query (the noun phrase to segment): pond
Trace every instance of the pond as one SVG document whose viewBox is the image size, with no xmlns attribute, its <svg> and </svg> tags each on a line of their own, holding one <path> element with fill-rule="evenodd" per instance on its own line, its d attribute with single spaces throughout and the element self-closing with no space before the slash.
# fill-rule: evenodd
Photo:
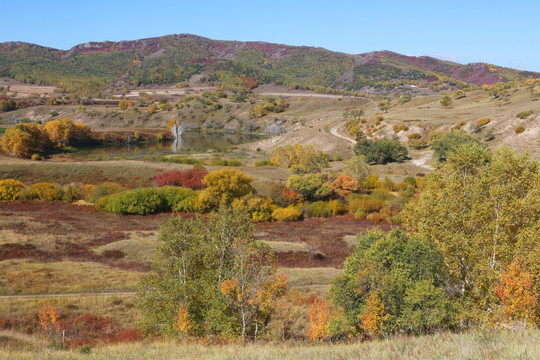
<svg viewBox="0 0 540 360">
<path fill-rule="evenodd" d="M 167 141 L 160 143 L 151 142 L 136 144 L 132 144 L 120 143 L 89 147 L 73 148 L 71 153 L 77 157 L 90 158 L 105 158 L 122 157 L 131 159 L 148 157 L 149 156 L 164 156 L 174 154 L 185 155 L 189 154 L 207 152 L 211 150 L 218 152 L 222 152 L 228 150 L 234 146 L 262 139 L 261 135 L 234 133 L 208 132 L 201 132 L 187 131 L 182 134 L 181 140 L 177 141 Z"/>
</svg>

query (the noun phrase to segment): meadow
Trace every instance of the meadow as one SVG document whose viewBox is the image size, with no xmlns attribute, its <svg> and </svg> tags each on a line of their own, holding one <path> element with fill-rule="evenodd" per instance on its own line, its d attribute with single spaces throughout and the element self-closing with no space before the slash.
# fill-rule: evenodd
<svg viewBox="0 0 540 360">
<path fill-rule="evenodd" d="M 333 193 L 345 210 L 338 215 L 328 212 L 328 200 L 318 208 L 308 201 L 294 204 L 304 215 L 303 221 L 262 221 L 255 224 L 254 240 L 269 246 L 274 256 L 278 275 L 287 275 L 290 291 L 279 303 L 279 311 L 298 320 L 289 326 L 285 342 L 278 342 L 283 326 L 275 321 L 268 324 L 268 336 L 255 343 L 240 344 L 237 339 L 197 338 L 187 341 L 166 338 L 141 341 L 142 335 L 138 330 L 141 317 L 136 298 L 140 279 L 149 273 L 156 254 L 160 227 L 172 214 L 116 215 L 99 209 L 84 201 L 75 202 L 28 200 L 0 202 L 0 357 L 17 358 L 71 359 L 159 358 L 246 359 L 306 358 L 319 359 L 469 359 L 473 358 L 534 359 L 540 356 L 538 329 L 515 331 L 470 329 L 462 333 L 435 331 L 433 335 L 407 336 L 401 332 L 347 341 L 346 336 L 326 337 L 320 342 L 307 340 L 311 304 L 326 297 L 358 241 L 358 236 L 376 228 L 386 233 L 403 227 L 400 211 L 410 199 L 420 196 L 426 185 L 426 178 L 438 165 L 431 148 L 413 148 L 409 141 L 415 133 L 427 144 L 432 140 L 429 134 L 461 128 L 493 150 L 507 143 L 518 149 L 529 148 L 534 159 L 539 157 L 537 142 L 539 105 L 524 88 L 511 89 L 503 105 L 485 90 L 473 90 L 447 108 L 440 106 L 441 95 L 430 92 L 402 103 L 397 96 L 388 111 L 381 111 L 372 100 L 348 97 L 324 98 L 290 97 L 285 111 L 249 118 L 254 127 L 282 126 L 283 133 L 251 143 L 233 146 L 225 151 L 203 151 L 180 155 L 158 155 L 129 160 L 117 155 L 79 157 L 74 153 L 60 151 L 46 156 L 44 162 L 19 159 L 0 154 L 0 179 L 16 179 L 30 186 L 41 181 L 58 185 L 115 183 L 127 189 L 155 186 L 155 176 L 167 172 L 204 167 L 207 172 L 233 168 L 253 178 L 252 185 L 258 196 L 282 200 L 281 191 L 294 169 L 271 165 L 269 160 L 276 149 L 300 143 L 304 145 L 315 144 L 328 155 L 328 166 L 312 172 L 332 181 L 346 171 L 353 149 L 346 126 L 352 110 L 362 110 L 365 119 L 359 122 L 374 138 L 394 138 L 410 146 L 409 157 L 403 161 L 368 165 L 373 185 L 355 188 L 358 205 L 375 204 L 377 210 L 347 212 L 355 199 Z M 250 102 L 236 103 L 228 98 L 213 99 L 211 105 L 196 99 L 181 103 L 175 110 L 160 109 L 154 114 L 121 111 L 105 106 L 43 106 L 33 109 L 45 119 L 67 116 L 89 123 L 96 129 L 129 134 L 158 126 L 175 117 L 184 118 L 210 130 L 228 124 L 238 130 L 257 102 L 269 101 L 262 95 L 251 95 Z M 38 313 L 50 305 L 60 312 L 63 325 L 68 329 L 66 345 L 69 349 L 58 350 L 58 342 L 45 339 Z M 9 124 L 11 117 L 0 113 L 0 124 Z M 9 113 L 25 116 L 30 114 L 28 108 Z M 191 218 L 194 214 L 178 213 L 174 215 Z M 478 119 L 490 118 L 479 126 Z M 522 133 L 513 129 L 523 126 Z"/>
</svg>

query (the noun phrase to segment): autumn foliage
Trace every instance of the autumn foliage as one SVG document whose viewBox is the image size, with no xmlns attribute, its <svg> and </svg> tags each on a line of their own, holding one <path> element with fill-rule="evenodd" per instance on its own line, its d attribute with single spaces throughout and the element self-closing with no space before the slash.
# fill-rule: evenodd
<svg viewBox="0 0 540 360">
<path fill-rule="evenodd" d="M 208 174 L 206 170 L 192 168 L 184 171 L 175 170 L 167 172 L 164 172 L 154 177 L 154 182 L 157 187 L 161 187 L 166 185 L 175 186 L 179 186 L 194 189 L 200 189 L 204 188 L 204 184 L 202 182 L 203 178 Z"/>
<path fill-rule="evenodd" d="M 383 327 L 384 321 L 388 319 L 389 314 L 385 313 L 385 309 L 384 304 L 379 297 L 376 292 L 371 292 L 368 297 L 366 303 L 364 311 L 358 316 L 360 321 L 360 329 L 367 335 L 371 336 L 375 336 L 381 333 Z"/>
<path fill-rule="evenodd" d="M 520 258 L 516 258 L 501 275 L 500 282 L 496 288 L 495 293 L 499 298 L 501 302 L 501 319 L 504 324 L 509 322 L 513 324 L 518 321 L 522 321 L 527 325 L 532 325 L 535 321 L 537 317 L 536 313 L 536 309 L 538 305 L 538 294 L 534 287 L 533 275 L 528 271 L 524 263 Z"/>
<path fill-rule="evenodd" d="M 50 336 L 54 335 L 54 333 L 60 330 L 59 317 L 60 319 L 60 312 L 51 305 L 49 305 L 39 310 L 38 315 L 39 321 L 42 328 L 46 333 Z"/>
<path fill-rule="evenodd" d="M 329 336 L 330 312 L 330 306 L 328 302 L 324 300 L 315 299 L 310 307 L 309 318 L 308 338 L 312 340 L 317 340 L 322 341 L 326 340 Z"/>
</svg>

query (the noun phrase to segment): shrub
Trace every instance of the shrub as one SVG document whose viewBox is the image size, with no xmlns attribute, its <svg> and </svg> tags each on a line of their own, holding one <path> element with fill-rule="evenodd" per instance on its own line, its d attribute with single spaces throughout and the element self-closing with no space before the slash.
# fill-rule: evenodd
<svg viewBox="0 0 540 360">
<path fill-rule="evenodd" d="M 162 196 L 164 200 L 167 205 L 167 210 L 171 209 L 175 211 L 182 212 L 194 212 L 194 201 L 197 196 L 197 193 L 191 189 L 183 187 L 169 186 L 163 186 L 156 191 Z"/>
<path fill-rule="evenodd" d="M 104 182 L 94 186 L 89 190 L 85 200 L 90 203 L 94 203 L 103 197 L 122 192 L 125 188 L 117 183 L 111 182 Z"/>
<path fill-rule="evenodd" d="M 143 215 L 150 214 L 166 210 L 168 207 L 167 202 L 159 189 L 151 188 L 141 188 L 120 192 L 120 193 L 104 197 L 97 201 L 96 206 L 105 211 L 117 214 L 134 214 Z"/>
<path fill-rule="evenodd" d="M 303 175 L 291 175 L 288 179 L 286 187 L 302 195 L 303 199 L 310 201 L 326 199 L 332 195 L 332 189 L 325 176 L 321 174 L 307 174 Z"/>
<path fill-rule="evenodd" d="M 380 199 L 375 199 L 366 195 L 361 198 L 352 200 L 349 205 L 349 213 L 356 214 L 359 210 L 365 213 L 371 213 L 376 212 L 382 209 L 385 205 L 387 201 Z"/>
<path fill-rule="evenodd" d="M 364 139 L 359 141 L 358 141 L 354 148 L 356 155 L 365 156 L 367 162 L 383 164 L 390 162 L 403 162 L 408 154 L 408 149 L 396 140 L 385 139 L 375 140 Z"/>
<path fill-rule="evenodd" d="M 418 140 L 422 138 L 422 135 L 419 133 L 412 133 L 408 135 L 407 136 L 409 140 Z"/>
<path fill-rule="evenodd" d="M 348 195 L 352 192 L 355 192 L 359 190 L 359 185 L 357 181 L 348 175 L 342 174 L 332 183 L 332 190 L 338 195 L 344 197 Z"/>
<path fill-rule="evenodd" d="M 446 161 L 447 154 L 451 151 L 457 147 L 462 144 L 468 144 L 479 143 L 476 139 L 466 133 L 462 131 L 452 131 L 454 132 L 443 134 L 433 134 L 432 149 L 434 150 L 434 154 L 438 161 Z"/>
<path fill-rule="evenodd" d="M 72 183 L 72 184 L 65 185 L 63 189 L 63 195 L 62 199 L 64 202 L 71 203 L 75 201 L 77 201 L 83 198 L 83 189 L 81 185 Z"/>
<path fill-rule="evenodd" d="M 261 161 L 256 161 L 254 164 L 255 167 L 269 166 L 273 166 L 272 162 L 269 160 L 259 160 Z"/>
<path fill-rule="evenodd" d="M 535 112 L 532 110 L 527 110 L 529 111 L 524 111 L 517 114 L 516 113 L 516 117 L 517 117 L 524 120 L 525 119 L 532 115 Z"/>
<path fill-rule="evenodd" d="M 0 201 L 9 201 L 16 200 L 19 196 L 21 192 L 25 187 L 23 183 L 17 180 L 11 179 L 0 180 Z"/>
<path fill-rule="evenodd" d="M 58 200 L 62 199 L 63 193 L 61 189 L 50 183 L 41 182 L 43 183 L 37 183 L 26 189 L 21 195 L 26 199 L 37 199 L 47 201 L 51 201 Z"/>
<path fill-rule="evenodd" d="M 233 169 L 224 169 L 219 170 L 208 173 L 203 179 L 202 183 L 208 187 L 200 192 L 195 202 L 195 208 L 199 211 L 207 211 L 213 208 L 218 208 L 224 205 L 230 205 L 234 200 L 256 192 L 251 183 L 253 178 L 240 171 Z"/>
<path fill-rule="evenodd" d="M 327 205 L 328 210 L 335 216 L 336 215 L 344 214 L 347 210 L 345 206 L 341 201 L 337 200 L 330 200 Z"/>
<path fill-rule="evenodd" d="M 524 132 L 525 131 L 525 127 L 521 125 L 519 126 L 517 126 L 514 130 L 516 134 L 519 134 Z"/>
<path fill-rule="evenodd" d="M 477 125 L 480 126 L 484 126 L 490 123 L 492 121 L 488 118 L 482 118 L 477 121 Z"/>
<path fill-rule="evenodd" d="M 202 161 L 200 160 L 189 157 L 179 156 L 170 156 L 166 157 L 162 157 L 159 161 L 165 162 L 169 162 L 182 164 L 193 165 L 202 164 Z"/>
<path fill-rule="evenodd" d="M 173 186 L 178 186 L 185 187 L 193 189 L 202 189 L 204 186 L 201 180 L 209 173 L 205 170 L 197 169 L 193 168 L 188 170 L 182 171 L 175 170 L 167 172 L 162 173 L 154 177 L 154 182 L 157 187 L 160 187 L 168 185 Z"/>
<path fill-rule="evenodd" d="M 393 130 L 395 133 L 399 133 L 401 131 L 408 131 L 409 129 L 406 125 L 400 124 L 395 124 L 397 125 L 393 125 Z"/>
<path fill-rule="evenodd" d="M 279 208 L 275 209 L 272 213 L 272 216 L 275 220 L 280 221 L 297 221 L 302 220 L 302 212 L 298 207 L 294 206 L 290 206 L 286 208 Z"/>
<path fill-rule="evenodd" d="M 253 221 L 259 222 L 266 221 L 270 221 L 272 218 L 273 209 L 274 210 L 278 207 L 273 204 L 271 199 L 258 196 L 254 194 L 249 194 L 239 199 L 237 199 L 232 202 L 232 206 L 234 209 L 243 211 L 249 213 L 251 216 Z"/>
<path fill-rule="evenodd" d="M 331 213 L 327 206 L 327 202 L 321 201 L 317 201 L 312 203 L 307 202 L 303 204 L 304 212 L 310 217 L 317 217 L 324 218 L 328 217 L 332 214 Z"/>
<path fill-rule="evenodd" d="M 236 159 L 230 160 L 218 159 L 212 161 L 211 165 L 216 166 L 243 166 L 243 165 L 242 161 Z"/>
</svg>

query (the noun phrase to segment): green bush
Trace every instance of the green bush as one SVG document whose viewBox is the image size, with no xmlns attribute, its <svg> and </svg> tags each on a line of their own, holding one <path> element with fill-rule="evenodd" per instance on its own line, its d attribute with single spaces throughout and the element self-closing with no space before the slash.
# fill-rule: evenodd
<svg viewBox="0 0 540 360">
<path fill-rule="evenodd" d="M 432 148 L 434 152 L 435 157 L 441 162 L 446 161 L 447 154 L 458 146 L 462 144 L 466 144 L 479 143 L 476 139 L 466 133 L 462 131 L 452 131 L 454 132 L 443 134 L 436 134 L 432 136 Z"/>
<path fill-rule="evenodd" d="M 60 188 L 50 183 L 41 182 L 43 183 L 37 183 L 33 185 L 29 188 L 27 188 L 21 193 L 21 197 L 25 199 L 37 199 L 47 201 L 61 200 L 63 196 L 63 192 Z"/>
<path fill-rule="evenodd" d="M 327 180 L 326 176 L 319 174 L 307 174 L 303 175 L 291 175 L 288 179 L 286 187 L 298 193 L 306 200 L 310 201 L 323 200 L 331 196 L 333 192 L 331 185 Z"/>
<path fill-rule="evenodd" d="M 330 200 L 327 205 L 328 210 L 333 214 L 331 215 L 338 215 L 346 213 L 347 209 L 345 205 L 341 201 L 337 200 Z"/>
<path fill-rule="evenodd" d="M 256 161 L 254 164 L 255 167 L 269 166 L 273 166 L 272 162 L 269 160 L 263 160 L 259 161 Z"/>
<path fill-rule="evenodd" d="M 167 210 L 171 209 L 175 211 L 182 212 L 193 212 L 194 210 L 193 201 L 197 198 L 197 193 L 191 189 L 187 188 L 172 186 L 164 186 L 156 190 L 164 199 L 167 205 Z"/>
<path fill-rule="evenodd" d="M 286 208 L 278 208 L 273 211 L 272 216 L 275 220 L 280 221 L 297 221 L 302 220 L 302 212 L 298 207 L 294 206 L 290 206 Z"/>
<path fill-rule="evenodd" d="M 527 110 L 529 111 L 524 111 L 517 114 L 516 113 L 516 117 L 517 117 L 524 120 L 525 119 L 532 115 L 535 112 L 532 110 Z"/>
<path fill-rule="evenodd" d="M 349 213 L 356 214 L 360 209 L 364 214 L 376 212 L 380 211 L 386 204 L 385 200 L 371 198 L 371 196 L 365 195 L 361 198 L 355 199 L 350 202 L 349 207 Z"/>
<path fill-rule="evenodd" d="M 99 199 L 96 204 L 97 207 L 108 212 L 119 214 L 135 214 L 142 215 L 151 214 L 167 210 L 169 208 L 167 202 L 160 189 L 154 188 L 139 188 L 137 189 L 125 191 Z"/>
<path fill-rule="evenodd" d="M 355 154 L 361 156 L 366 156 L 366 162 L 384 164 L 390 162 L 401 162 L 405 160 L 408 154 L 408 149 L 397 140 L 383 139 L 377 140 L 361 139 L 354 147 Z"/>
<path fill-rule="evenodd" d="M 328 210 L 327 202 L 321 201 L 315 201 L 317 202 L 309 203 L 304 203 L 303 207 L 306 214 L 310 217 L 316 217 L 325 218 L 331 216 L 331 213 L 329 209 Z"/>
<path fill-rule="evenodd" d="M 216 159 L 218 160 L 213 160 L 211 163 L 211 165 L 216 166 L 243 166 L 243 162 L 237 159 L 228 160 L 220 159 Z"/>
<path fill-rule="evenodd" d="M 63 187 L 63 195 L 62 199 L 64 202 L 71 203 L 75 201 L 81 200 L 83 196 L 83 189 L 81 185 L 77 184 L 69 184 Z"/>
<path fill-rule="evenodd" d="M 16 200 L 25 187 L 23 183 L 17 180 L 11 179 L 0 180 L 0 201 L 9 201 Z"/>
<path fill-rule="evenodd" d="M 125 188 L 119 184 L 112 182 L 105 182 L 98 184 L 91 188 L 86 197 L 85 200 L 90 203 L 94 203 L 101 198 L 114 194 L 119 193 L 125 190 Z"/>
</svg>

